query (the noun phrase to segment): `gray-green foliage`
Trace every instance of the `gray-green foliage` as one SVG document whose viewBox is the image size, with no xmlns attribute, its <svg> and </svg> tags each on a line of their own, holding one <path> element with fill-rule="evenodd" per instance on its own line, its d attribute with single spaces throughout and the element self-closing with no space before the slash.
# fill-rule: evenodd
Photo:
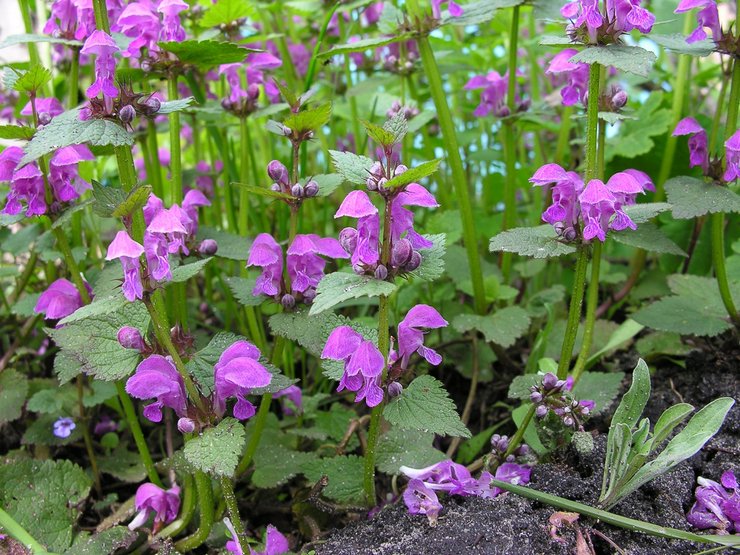
<svg viewBox="0 0 740 555">
<path fill-rule="evenodd" d="M 184 450 L 185 459 L 195 468 L 212 475 L 231 477 L 236 469 L 245 443 L 245 433 L 243 425 L 234 418 L 225 418 L 214 428 L 206 429 L 196 437 L 186 443 Z"/>
<path fill-rule="evenodd" d="M 608 436 L 606 458 L 599 505 L 605 508 L 609 508 L 647 482 L 667 472 L 696 453 L 717 433 L 734 402 L 731 398 L 724 397 L 715 400 L 696 413 L 681 431 L 672 438 L 664 448 L 660 449 L 662 442 L 668 438 L 675 428 L 685 420 L 694 408 L 684 402 L 669 408 L 660 416 L 651 433 L 649 419 L 641 417 L 650 396 L 650 372 L 644 361 L 640 359 L 633 373 L 632 385 L 622 399 L 612 419 Z"/>
<path fill-rule="evenodd" d="M 552 227 L 548 225 L 533 227 L 516 228 L 502 232 L 490 239 L 489 250 L 493 252 L 503 251 L 536 258 L 543 258 L 556 257 L 576 252 L 576 248 L 569 244 L 561 242 Z"/>
<path fill-rule="evenodd" d="M 334 272 L 323 277 L 316 289 L 316 296 L 310 310 L 311 315 L 318 314 L 333 307 L 346 300 L 363 297 L 375 297 L 383 295 L 388 296 L 396 289 L 396 285 L 390 282 L 378 280 L 373 277 L 344 272 Z"/>
<path fill-rule="evenodd" d="M 0 425 L 15 420 L 21 416 L 23 407 L 29 388 L 28 380 L 25 376 L 13 369 L 7 369 L 0 373 Z"/>
<path fill-rule="evenodd" d="M 740 212 L 740 196 L 728 188 L 689 176 L 680 176 L 669 179 L 665 184 L 667 198 L 672 207 L 673 216 L 677 219 L 692 219 L 710 213 L 727 212 Z"/>
</svg>

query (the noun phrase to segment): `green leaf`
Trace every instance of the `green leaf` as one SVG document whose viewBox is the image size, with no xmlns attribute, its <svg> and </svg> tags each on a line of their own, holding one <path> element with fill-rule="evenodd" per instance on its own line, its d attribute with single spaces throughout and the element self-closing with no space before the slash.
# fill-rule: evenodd
<svg viewBox="0 0 740 555">
<path fill-rule="evenodd" d="M 422 249 L 418 252 L 422 257 L 422 261 L 419 267 L 410 273 L 413 276 L 425 281 L 433 281 L 441 277 L 445 269 L 446 234 L 437 234 L 435 235 L 424 235 L 425 238 L 433 242 L 433 246 L 427 249 Z"/>
<path fill-rule="evenodd" d="M 330 103 L 326 103 L 311 109 L 292 114 L 284 120 L 283 125 L 288 127 L 295 132 L 302 133 L 318 130 L 329 122 L 331 115 L 332 107 Z"/>
<path fill-rule="evenodd" d="M 663 107 L 663 92 L 653 92 L 644 103 L 640 105 L 634 113 L 634 119 L 623 121 L 620 127 L 620 132 L 612 138 L 607 139 L 607 149 L 606 158 L 607 162 L 617 157 L 631 158 L 650 153 L 655 146 L 652 137 L 662 135 L 667 132 L 673 123 L 672 110 Z"/>
<path fill-rule="evenodd" d="M 147 472 L 138 454 L 127 450 L 123 446 L 119 446 L 109 455 L 101 457 L 98 460 L 100 471 L 126 483 L 135 483 L 143 481 L 147 478 Z"/>
<path fill-rule="evenodd" d="M 313 176 L 312 178 L 319 186 L 319 190 L 316 196 L 322 197 L 326 197 L 330 195 L 343 184 L 345 180 L 343 176 L 336 173 L 330 174 L 321 174 Z"/>
<path fill-rule="evenodd" d="M 181 265 L 173 269 L 171 283 L 177 283 L 184 282 L 200 273 L 203 268 L 213 259 L 210 257 L 186 264 Z"/>
<path fill-rule="evenodd" d="M 620 423 L 627 425 L 629 429 L 634 428 L 641 416 L 649 398 L 651 389 L 650 373 L 645 361 L 640 358 L 633 372 L 632 381 L 630 388 L 624 395 L 612 418 L 611 425 L 612 427 Z"/>
<path fill-rule="evenodd" d="M 23 73 L 17 80 L 14 85 L 15 90 L 35 95 L 38 90 L 45 86 L 47 82 L 51 79 L 51 71 L 48 69 L 38 65 L 33 65 L 28 71 Z"/>
<path fill-rule="evenodd" d="M 441 161 L 439 158 L 431 161 L 424 162 L 390 179 L 384 186 L 388 189 L 395 189 L 418 181 L 436 172 Z"/>
<path fill-rule="evenodd" d="M 196 102 L 194 97 L 192 96 L 182 99 L 178 99 L 170 101 L 161 102 L 159 110 L 157 111 L 157 115 L 164 115 L 176 112 L 182 111 L 188 108 Z"/>
<path fill-rule="evenodd" d="M 672 206 L 672 212 L 675 219 L 692 219 L 710 213 L 729 212 L 740 212 L 740 196 L 726 187 L 687 176 L 670 178 L 665 184 L 665 189 L 668 201 Z"/>
<path fill-rule="evenodd" d="M 490 239 L 489 250 L 493 252 L 501 251 L 514 253 L 526 256 L 531 256 L 535 258 L 542 258 L 555 257 L 576 252 L 576 248 L 572 245 L 560 242 L 553 228 L 547 224 L 542 226 L 517 228 L 502 232 Z"/>
<path fill-rule="evenodd" d="M 393 144 L 400 143 L 409 131 L 409 123 L 405 115 L 401 112 L 398 112 L 383 124 L 383 129 L 391 133 L 393 137 Z"/>
<path fill-rule="evenodd" d="M 197 234 L 197 238 L 200 242 L 205 239 L 212 239 L 216 241 L 218 245 L 218 250 L 215 256 L 232 260 L 245 261 L 248 259 L 251 244 L 249 240 L 244 237 L 207 226 L 200 226 Z"/>
<path fill-rule="evenodd" d="M 597 362 L 601 356 L 624 345 L 628 342 L 645 327 L 631 319 L 627 319 L 614 331 L 607 342 L 597 351 L 590 356 L 585 365 L 589 367 Z"/>
<path fill-rule="evenodd" d="M 82 42 L 75 40 L 43 35 L 23 33 L 9 36 L 0 42 L 0 49 L 21 44 L 36 43 L 43 43 L 62 44 L 68 46 L 82 46 Z"/>
<path fill-rule="evenodd" d="M 127 196 L 121 187 L 105 186 L 92 179 L 93 197 L 94 201 L 92 207 L 94 212 L 101 217 L 111 217 L 116 208 L 124 202 Z"/>
<path fill-rule="evenodd" d="M 261 196 L 273 199 L 290 200 L 294 199 L 291 195 L 277 191 L 274 191 L 270 188 L 248 184 L 246 183 L 234 182 L 230 185 L 245 189 L 249 192 Z"/>
<path fill-rule="evenodd" d="M 74 527 L 80 515 L 91 486 L 91 480 L 83 469 L 69 461 L 53 461 L 23 460 L 0 466 L 0 505 L 24 528 L 32 531 L 34 538 L 44 545 L 51 552 L 61 552 L 70 546 L 74 537 Z"/>
<path fill-rule="evenodd" d="M 91 304 L 83 306 L 70 315 L 59 321 L 62 326 L 88 318 L 95 316 L 102 316 L 122 309 L 128 302 L 123 296 L 120 290 L 109 296 L 96 296 Z"/>
<path fill-rule="evenodd" d="M 642 203 L 624 207 L 623 210 L 636 224 L 647 222 L 659 214 L 671 209 L 671 205 L 664 202 L 660 202 L 656 203 Z"/>
<path fill-rule="evenodd" d="M 570 58 L 571 63 L 599 64 L 608 67 L 613 67 L 619 70 L 645 77 L 649 75 L 651 69 L 657 58 L 655 54 L 638 46 L 614 44 L 606 46 L 588 46 Z"/>
<path fill-rule="evenodd" d="M 259 488 L 272 488 L 283 484 L 293 477 L 301 473 L 309 465 L 318 461 L 317 455 L 311 452 L 301 452 L 290 449 L 278 444 L 274 444 L 268 449 L 259 449 L 254 455 L 254 471 L 252 475 L 252 484 Z"/>
<path fill-rule="evenodd" d="M 509 386 L 507 396 L 511 399 L 528 400 L 530 393 L 530 387 L 535 385 L 541 383 L 542 376 L 537 374 L 524 374 L 526 375 L 515 376 Z"/>
<path fill-rule="evenodd" d="M 649 222 L 639 224 L 636 230 L 627 229 L 609 234 L 614 240 L 620 243 L 652 252 L 664 254 L 669 254 L 686 257 L 689 256 L 679 246 L 664 234 L 660 230 L 657 226 Z"/>
<path fill-rule="evenodd" d="M 25 154 L 19 165 L 24 165 L 66 146 L 81 144 L 88 144 L 94 146 L 131 146 L 134 142 L 134 136 L 115 122 L 105 119 L 99 119 L 79 120 L 79 109 L 74 109 L 57 116 L 47 125 L 37 131 L 34 137 L 24 148 Z"/>
<path fill-rule="evenodd" d="M 255 7 L 247 0 L 220 0 L 208 8 L 201 19 L 198 23 L 201 27 L 217 27 L 223 24 L 229 24 L 237 20 L 253 16 L 257 13 Z"/>
<path fill-rule="evenodd" d="M 370 170 L 373 164 L 373 160 L 363 155 L 358 155 L 348 152 L 329 150 L 335 170 L 344 177 L 347 182 L 357 185 L 365 185 L 370 174 Z"/>
<path fill-rule="evenodd" d="M 94 381 L 90 384 L 92 390 L 90 393 L 86 392 L 82 400 L 84 406 L 88 408 L 97 406 L 117 396 L 117 390 L 114 384 L 108 382 Z"/>
<path fill-rule="evenodd" d="M 36 130 L 34 128 L 30 127 L 11 125 L 0 125 L 0 139 L 19 140 L 30 140 L 34 135 Z"/>
<path fill-rule="evenodd" d="M 731 398 L 725 397 L 714 400 L 695 414 L 681 432 L 676 435 L 656 458 L 644 465 L 624 487 L 620 489 L 619 494 L 612 500 L 611 505 L 615 504 L 630 493 L 649 481 L 669 471 L 681 462 L 689 458 L 699 451 L 719 430 L 735 401 Z"/>
<path fill-rule="evenodd" d="M 376 466 L 379 471 L 389 474 L 399 474 L 399 468 L 404 465 L 413 468 L 423 468 L 446 459 L 446 455 L 433 447 L 434 433 L 420 433 L 414 430 L 409 430 L 393 427 L 379 439 L 376 458 Z"/>
<path fill-rule="evenodd" d="M 422 375 L 413 380 L 403 391 L 401 395 L 390 401 L 386 406 L 383 413 L 386 420 L 392 424 L 402 428 L 434 433 L 440 435 L 445 435 L 469 438 L 471 434 L 459 417 L 454 402 L 450 399 L 441 382 L 428 375 Z"/>
<path fill-rule="evenodd" d="M 591 414 L 598 414 L 608 408 L 619 393 L 624 376 L 624 372 L 611 372 L 607 373 L 597 372 L 584 372 L 577 383 L 573 390 L 573 395 L 580 400 L 593 400 L 595 403 L 595 407 Z"/>
<path fill-rule="evenodd" d="M 702 305 L 696 297 L 682 296 L 669 296 L 642 308 L 632 315 L 632 319 L 646 326 L 661 331 L 674 332 L 684 335 L 715 336 L 732 328 L 731 324 L 725 320 L 726 314 L 716 312 L 712 307 L 706 304 Z"/>
<path fill-rule="evenodd" d="M 651 443 L 652 449 L 656 448 L 669 436 L 673 429 L 685 420 L 693 411 L 694 407 L 687 403 L 680 403 L 670 407 L 664 411 L 655 425 L 653 432 L 653 438 Z"/>
<path fill-rule="evenodd" d="M 530 316 L 526 310 L 517 306 L 510 306 L 496 311 L 491 315 L 484 316 L 467 314 L 462 314 L 455 317 L 452 323 L 453 327 L 461 334 L 471 330 L 481 331 L 487 341 L 495 343 L 507 348 L 512 346 L 516 340 L 528 331 L 530 324 Z"/>
<path fill-rule="evenodd" d="M 524 0 L 478 0 L 463 5 L 464 9 L 462 16 L 455 17 L 448 15 L 443 15 L 441 23 L 459 26 L 478 25 L 489 22 L 494 18 L 496 10 L 506 8 L 513 7 L 522 4 Z"/>
<path fill-rule="evenodd" d="M 361 39 L 355 42 L 337 45 L 333 46 L 330 50 L 319 53 L 319 59 L 341 54 L 345 54 L 357 52 L 363 52 L 367 50 L 373 50 L 378 47 L 406 40 L 412 35 L 409 33 L 399 33 L 391 36 L 373 37 Z"/>
<path fill-rule="evenodd" d="M 107 553 L 115 553 L 122 549 L 126 549 L 137 539 L 138 535 L 135 531 L 131 531 L 125 526 L 116 526 L 90 536 L 79 534 L 74 543 L 68 550 L 64 552 L 64 555 L 99 555 Z"/>
<path fill-rule="evenodd" d="M 28 381 L 24 375 L 11 368 L 0 372 L 0 425 L 16 420 L 21 416 L 24 403 L 28 394 L 29 386 Z"/>
<path fill-rule="evenodd" d="M 122 326 L 133 326 L 145 333 L 149 323 L 149 314 L 142 303 L 127 303 L 117 310 L 92 316 L 67 324 L 62 327 L 47 332 L 61 349 L 67 360 L 79 364 L 81 371 L 104 381 L 114 381 L 128 377 L 134 370 L 139 361 L 139 354 L 136 350 L 122 348 L 117 339 L 117 333 Z"/>
<path fill-rule="evenodd" d="M 395 138 L 393 133 L 387 130 L 382 127 L 365 120 L 360 120 L 365 129 L 370 139 L 377 144 L 385 147 L 389 147 L 395 144 Z"/>
<path fill-rule="evenodd" d="M 659 45 L 673 52 L 701 57 L 707 56 L 713 52 L 715 48 L 715 43 L 711 40 L 707 39 L 695 42 L 690 44 L 686 42 L 686 37 L 680 34 L 670 34 L 670 35 L 650 33 L 650 39 Z"/>
<path fill-rule="evenodd" d="M 266 298 L 262 295 L 254 295 L 252 292 L 255 286 L 256 278 L 228 277 L 225 280 L 237 301 L 244 306 L 258 306 L 264 302 Z"/>
<path fill-rule="evenodd" d="M 76 397 L 74 391 L 66 387 L 64 388 L 53 388 L 39 390 L 29 399 L 26 407 L 28 411 L 44 414 L 56 414 L 60 413 L 65 405 L 70 408 Z"/>
<path fill-rule="evenodd" d="M 124 218 L 132 215 L 146 204 L 152 191 L 152 187 L 148 185 L 137 184 L 127 195 L 125 199 L 113 210 L 111 216 L 115 218 Z"/>
<path fill-rule="evenodd" d="M 396 284 L 386 281 L 382 281 L 369 276 L 359 275 L 352 273 L 336 272 L 324 276 L 317 286 L 316 295 L 310 310 L 311 316 L 329 309 L 346 300 L 363 297 L 374 297 L 382 295 L 388 296 L 396 290 Z"/>
<path fill-rule="evenodd" d="M 363 486 L 364 458 L 354 455 L 347 455 L 321 459 L 310 463 L 304 468 L 304 473 L 310 481 L 316 482 L 326 475 L 328 479 L 328 485 L 322 490 L 322 494 L 341 503 L 363 503 L 365 498 Z"/>
<path fill-rule="evenodd" d="M 212 40 L 199 41 L 195 40 L 187 40 L 180 42 L 158 42 L 159 47 L 163 50 L 174 54 L 182 63 L 196 66 L 201 69 L 208 69 L 222 64 L 237 63 L 243 62 L 251 49 L 247 49 L 230 42 L 220 42 Z"/>
<path fill-rule="evenodd" d="M 185 444 L 184 451 L 185 459 L 194 467 L 211 475 L 229 477 L 233 476 L 240 459 L 245 442 L 245 433 L 244 426 L 237 420 L 233 418 L 225 418 L 216 427 L 204 430 L 199 436 L 192 439 Z"/>
<path fill-rule="evenodd" d="M 523 441 L 536 453 L 540 456 L 545 454 L 549 451 L 542 443 L 539 437 L 535 420 L 531 419 L 523 435 Z M 521 429 L 526 415 L 532 407 L 531 403 L 527 402 L 514 409 L 511 414 L 514 421 L 518 429 Z"/>
</svg>

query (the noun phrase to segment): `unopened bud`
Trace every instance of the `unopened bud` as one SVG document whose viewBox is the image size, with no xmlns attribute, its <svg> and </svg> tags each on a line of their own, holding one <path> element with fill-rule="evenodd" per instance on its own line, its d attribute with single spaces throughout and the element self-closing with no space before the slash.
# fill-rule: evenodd
<svg viewBox="0 0 740 555">
<path fill-rule="evenodd" d="M 304 191 L 303 186 L 301 186 L 301 185 L 297 183 L 292 186 L 291 190 L 291 194 L 295 197 L 299 198 L 304 196 Z"/>
<path fill-rule="evenodd" d="M 195 429 L 195 424 L 193 420 L 187 417 L 183 417 L 178 420 L 177 425 L 178 431 L 184 434 L 192 433 Z"/>
<path fill-rule="evenodd" d="M 537 403 L 541 402 L 543 398 L 542 394 L 538 391 L 535 391 L 530 394 L 530 399 L 533 403 Z"/>
<path fill-rule="evenodd" d="M 281 299 L 281 303 L 284 308 L 286 309 L 290 309 L 294 307 L 295 305 L 295 298 L 290 294 L 285 294 Z"/>
<path fill-rule="evenodd" d="M 542 380 L 542 385 L 545 390 L 551 390 L 556 388 L 558 381 L 557 376 L 550 372 L 545 374 Z"/>
<path fill-rule="evenodd" d="M 371 177 L 367 179 L 366 184 L 368 190 L 371 191 L 376 191 L 378 187 L 377 182 L 374 177 Z"/>
<path fill-rule="evenodd" d="M 281 162 L 277 160 L 272 160 L 267 167 L 267 172 L 270 178 L 274 181 L 278 183 L 283 183 L 287 182 L 288 178 L 288 171 L 285 165 Z"/>
<path fill-rule="evenodd" d="M 317 182 L 312 180 L 305 185 L 304 190 L 304 195 L 307 197 L 314 197 L 318 194 L 319 190 L 319 186 Z"/>
<path fill-rule="evenodd" d="M 156 113 L 160 110 L 161 106 L 161 101 L 155 97 L 151 97 L 146 101 L 146 105 L 150 107 L 150 113 Z"/>
<path fill-rule="evenodd" d="M 364 275 L 365 273 L 365 269 L 363 265 L 358 263 L 359 264 L 354 264 L 352 267 L 353 271 L 358 275 Z"/>
<path fill-rule="evenodd" d="M 409 262 L 413 252 L 413 248 L 412 245 L 408 239 L 402 238 L 394 243 L 391 256 L 391 262 L 392 266 L 397 268 L 404 267 Z"/>
<path fill-rule="evenodd" d="M 247 97 L 251 100 L 257 100 L 259 97 L 260 91 L 259 86 L 253 83 L 254 84 L 250 84 L 247 88 Z"/>
<path fill-rule="evenodd" d="M 614 108 L 619 109 L 625 106 L 627 102 L 628 98 L 627 93 L 623 90 L 620 89 L 613 95 L 611 101 Z"/>
<path fill-rule="evenodd" d="M 409 272 L 416 270 L 421 265 L 422 259 L 421 254 L 417 251 L 413 251 L 408 263 L 405 265 L 404 269 Z"/>
<path fill-rule="evenodd" d="M 152 63 L 148 60 L 143 60 L 140 64 L 140 69 L 145 72 L 149 73 L 152 69 Z"/>
<path fill-rule="evenodd" d="M 198 252 L 203 255 L 208 256 L 215 255 L 218 250 L 218 245 L 216 240 L 210 239 L 204 239 L 200 244 L 198 248 Z"/>
<path fill-rule="evenodd" d="M 564 426 L 571 427 L 574 425 L 574 421 L 572 417 L 568 416 L 563 419 Z"/>
<path fill-rule="evenodd" d="M 145 348 L 145 343 L 139 330 L 130 326 L 125 326 L 119 329 L 117 336 L 118 341 L 121 346 L 127 349 L 131 349 L 141 351 Z"/>
<path fill-rule="evenodd" d="M 535 413 L 538 418 L 543 418 L 547 415 L 548 411 L 548 408 L 544 405 L 538 405 Z"/>
<path fill-rule="evenodd" d="M 384 192 L 386 190 L 385 185 L 388 181 L 384 176 L 383 178 L 379 179 L 378 182 L 378 189 L 380 192 Z"/>
<path fill-rule="evenodd" d="M 372 165 L 370 169 L 370 174 L 378 178 L 382 177 L 383 175 L 383 168 L 382 164 L 378 161 L 375 161 Z"/>
<path fill-rule="evenodd" d="M 224 110 L 229 111 L 233 108 L 233 104 L 231 100 L 227 98 L 225 98 L 221 100 L 221 105 Z"/>
<path fill-rule="evenodd" d="M 393 381 L 389 384 L 387 389 L 389 397 L 393 398 L 397 397 L 401 395 L 403 391 L 403 386 L 398 382 Z"/>
<path fill-rule="evenodd" d="M 286 126 L 283 126 L 283 133 L 286 137 L 290 137 L 291 136 L 293 132 L 292 129 Z"/>
<path fill-rule="evenodd" d="M 46 125 L 51 122 L 52 117 L 51 116 L 48 112 L 40 112 L 38 115 L 38 121 L 40 125 Z"/>
<path fill-rule="evenodd" d="M 380 280 L 384 280 L 387 278 L 388 272 L 386 266 L 380 264 L 376 267 L 374 275 L 376 279 Z"/>
<path fill-rule="evenodd" d="M 125 105 L 120 109 L 119 114 L 119 118 L 123 123 L 127 124 L 132 122 L 136 115 L 135 109 L 130 105 Z"/>
<path fill-rule="evenodd" d="M 275 192 L 282 192 L 282 187 L 277 183 L 273 183 L 271 186 L 271 190 Z"/>
<path fill-rule="evenodd" d="M 572 227 L 567 227 L 569 228 L 564 229 L 562 235 L 563 239 L 564 239 L 569 242 L 571 242 L 575 240 L 577 236 L 577 234 L 576 230 Z"/>
<path fill-rule="evenodd" d="M 345 251 L 349 254 L 354 253 L 357 245 L 357 230 L 350 227 L 348 227 L 341 230 L 339 236 L 339 240 L 340 244 Z"/>
<path fill-rule="evenodd" d="M 395 168 L 394 172 L 394 176 L 396 176 L 400 175 L 408 170 L 408 167 L 402 164 L 400 164 Z"/>
</svg>

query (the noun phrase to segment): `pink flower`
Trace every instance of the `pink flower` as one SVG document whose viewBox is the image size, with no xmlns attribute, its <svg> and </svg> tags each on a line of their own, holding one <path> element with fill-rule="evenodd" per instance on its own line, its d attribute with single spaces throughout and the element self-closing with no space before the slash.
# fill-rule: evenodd
<svg viewBox="0 0 740 555">
<path fill-rule="evenodd" d="M 153 422 L 162 422 L 162 407 L 172 408 L 179 417 L 185 416 L 187 409 L 187 395 L 182 377 L 177 370 L 171 358 L 158 355 L 151 355 L 140 363 L 137 367 L 135 374 L 128 379 L 125 388 L 128 394 L 138 399 L 147 399 L 156 398 L 155 402 L 145 407 L 143 413 L 146 418 Z"/>
<path fill-rule="evenodd" d="M 124 273 L 124 280 L 122 288 L 125 298 L 131 301 L 143 298 L 143 286 L 141 281 L 139 257 L 145 252 L 144 247 L 132 239 L 126 231 L 119 231 L 114 239 L 109 246 L 107 251 L 106 260 L 120 259 Z"/>
<path fill-rule="evenodd" d="M 271 382 L 272 374 L 259 362 L 260 352 L 254 345 L 242 339 L 234 343 L 225 350 L 214 367 L 214 381 L 215 385 L 214 404 L 214 410 L 220 415 L 224 415 L 227 399 L 234 397 L 238 400 L 233 409 L 233 416 L 240 420 L 246 420 L 255 414 L 255 407 L 244 398 L 253 389 L 267 386 Z"/>
<path fill-rule="evenodd" d="M 180 508 L 179 487 L 174 486 L 168 490 L 164 490 L 156 485 L 151 483 L 145 483 L 138 487 L 135 499 L 135 507 L 138 513 L 128 526 L 130 530 L 134 530 L 146 523 L 150 516 L 154 513 L 154 531 L 158 531 L 162 526 L 171 522 L 176 518 Z"/>
</svg>

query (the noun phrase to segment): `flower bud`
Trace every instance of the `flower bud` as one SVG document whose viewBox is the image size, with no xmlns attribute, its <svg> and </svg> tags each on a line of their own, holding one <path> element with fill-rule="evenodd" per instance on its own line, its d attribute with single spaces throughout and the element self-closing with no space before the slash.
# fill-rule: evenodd
<svg viewBox="0 0 740 555">
<path fill-rule="evenodd" d="M 417 251 L 413 251 L 411 256 L 409 260 L 403 269 L 409 272 L 416 270 L 421 264 L 422 258 L 421 254 Z"/>
<path fill-rule="evenodd" d="M 277 160 L 272 160 L 267 167 L 267 172 L 270 178 L 274 181 L 278 183 L 286 183 L 288 179 L 288 171 L 285 165 L 281 162 Z"/>
<path fill-rule="evenodd" d="M 387 390 L 388 394 L 390 398 L 394 398 L 400 396 L 403 390 L 403 386 L 398 382 L 394 382 L 389 383 Z"/>
<path fill-rule="evenodd" d="M 389 181 L 384 177 L 378 180 L 378 189 L 381 193 L 382 192 L 386 191 L 385 184 Z"/>
<path fill-rule="evenodd" d="M 286 294 L 282 296 L 281 301 L 282 306 L 286 309 L 290 309 L 294 307 L 295 305 L 295 298 L 290 294 Z"/>
<path fill-rule="evenodd" d="M 577 234 L 576 230 L 572 227 L 567 227 L 569 228 L 564 229 L 562 235 L 563 239 L 564 239 L 569 242 L 571 242 L 575 240 L 577 236 Z"/>
<path fill-rule="evenodd" d="M 384 280 L 387 278 L 388 272 L 386 266 L 380 264 L 376 267 L 374 275 L 376 279 L 380 280 Z"/>
<path fill-rule="evenodd" d="M 563 417 L 563 424 L 568 427 L 572 427 L 574 425 L 574 421 L 572 417 L 568 416 L 567 415 L 564 419 Z"/>
<path fill-rule="evenodd" d="M 318 194 L 319 190 L 319 186 L 317 182 L 311 179 L 304 187 L 304 195 L 307 197 L 314 197 Z"/>
<path fill-rule="evenodd" d="M 402 174 L 408 170 L 408 167 L 402 164 L 400 164 L 395 168 L 394 172 L 394 176 L 397 176 Z"/>
<path fill-rule="evenodd" d="M 151 97 L 146 101 L 146 105 L 149 106 L 151 115 L 152 114 L 156 113 L 160 110 L 161 106 L 161 101 L 155 97 Z"/>
<path fill-rule="evenodd" d="M 282 192 L 282 187 L 277 183 L 273 183 L 271 186 L 271 190 L 275 192 Z"/>
<path fill-rule="evenodd" d="M 120 328 L 117 335 L 118 342 L 123 348 L 141 351 L 145 348 L 145 343 L 139 330 L 130 326 L 125 326 Z"/>
<path fill-rule="evenodd" d="M 548 408 L 544 405 L 538 405 L 535 413 L 538 418 L 543 418 L 547 415 L 548 411 Z"/>
<path fill-rule="evenodd" d="M 218 250 L 218 245 L 216 241 L 212 239 L 204 239 L 200 244 L 198 248 L 198 252 L 203 255 L 208 256 L 215 255 Z"/>
<path fill-rule="evenodd" d="M 372 165 L 369 171 L 371 175 L 377 178 L 379 178 L 383 176 L 383 168 L 382 164 L 378 161 L 375 161 Z"/>
<path fill-rule="evenodd" d="M 152 63 L 148 60 L 143 60 L 140 64 L 140 69 L 145 72 L 149 73 L 152 69 Z"/>
<path fill-rule="evenodd" d="M 257 100 L 259 97 L 260 91 L 259 86 L 253 83 L 253 84 L 248 85 L 247 90 L 247 97 L 251 100 Z"/>
<path fill-rule="evenodd" d="M 542 380 L 542 385 L 545 390 L 551 390 L 556 388 L 558 381 L 557 376 L 550 372 L 545 374 Z"/>
<path fill-rule="evenodd" d="M 538 391 L 535 391 L 530 394 L 530 400 L 534 403 L 539 403 L 541 402 L 543 398 L 542 394 Z"/>
<path fill-rule="evenodd" d="M 355 251 L 357 243 L 357 230 L 350 227 L 348 227 L 341 230 L 339 236 L 339 240 L 340 244 L 347 254 L 351 254 Z"/>
<path fill-rule="evenodd" d="M 612 104 L 615 109 L 620 109 L 626 105 L 628 98 L 627 94 L 624 90 L 620 89 L 612 96 L 611 100 Z"/>
<path fill-rule="evenodd" d="M 293 132 L 291 128 L 288 127 L 283 125 L 283 133 L 286 137 L 290 137 L 291 136 Z"/>
<path fill-rule="evenodd" d="M 354 272 L 355 273 L 359 275 L 364 275 L 365 273 L 365 269 L 363 265 L 358 263 L 353 265 L 352 268 Z"/>
<path fill-rule="evenodd" d="M 371 177 L 369 178 L 368 178 L 366 182 L 366 186 L 369 191 L 376 191 L 378 187 L 375 178 Z"/>
<path fill-rule="evenodd" d="M 224 110 L 228 111 L 232 110 L 233 106 L 233 104 L 231 100 L 227 98 L 223 98 L 221 102 L 221 105 Z"/>
<path fill-rule="evenodd" d="M 187 417 L 183 417 L 178 420 L 177 425 L 178 431 L 184 434 L 193 433 L 195 429 L 195 424 L 193 420 Z"/>
<path fill-rule="evenodd" d="M 38 115 L 38 121 L 40 125 L 46 125 L 51 122 L 52 117 L 51 116 L 48 112 L 40 112 Z"/>
<path fill-rule="evenodd" d="M 413 247 L 408 239 L 402 238 L 394 243 L 391 255 L 391 265 L 397 268 L 404 267 L 409 262 L 413 252 Z"/>
<path fill-rule="evenodd" d="M 299 198 L 303 197 L 304 195 L 304 191 L 303 186 L 301 186 L 301 185 L 297 183 L 292 186 L 291 191 L 292 196 Z"/>
<path fill-rule="evenodd" d="M 136 115 L 135 109 L 130 105 L 125 105 L 120 109 L 119 114 L 119 118 L 123 123 L 128 124 L 132 122 Z"/>
</svg>

